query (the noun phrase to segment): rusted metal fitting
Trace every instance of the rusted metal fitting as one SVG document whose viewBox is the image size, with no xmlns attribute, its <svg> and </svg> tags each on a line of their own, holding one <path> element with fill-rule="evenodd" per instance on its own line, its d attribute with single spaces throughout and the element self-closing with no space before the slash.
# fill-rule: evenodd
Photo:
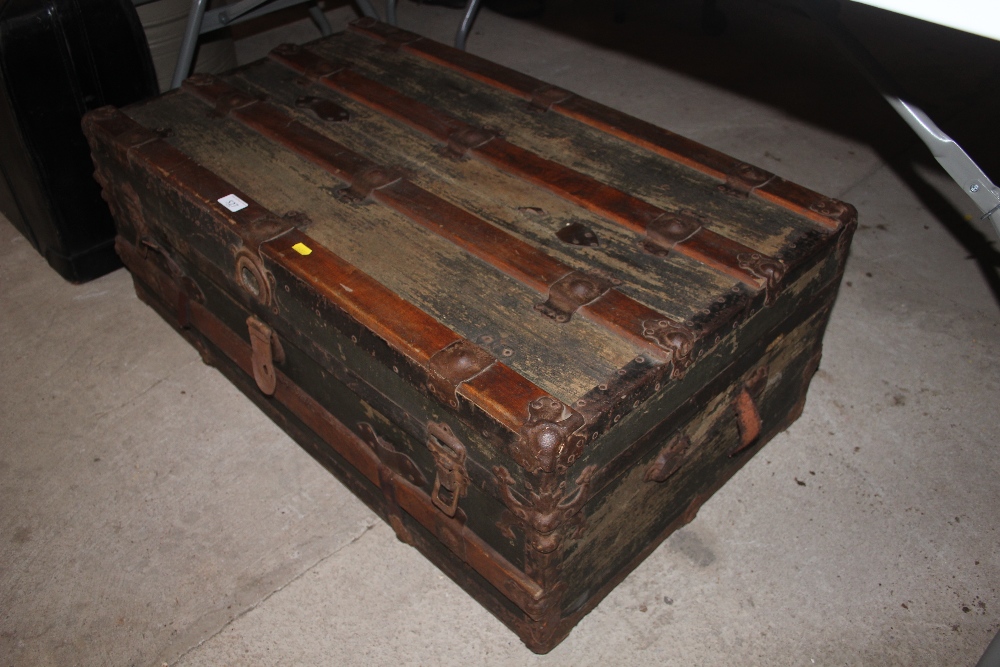
<svg viewBox="0 0 1000 667">
<path fill-rule="evenodd" d="M 776 175 L 767 171 L 746 163 L 737 163 L 727 174 L 726 183 L 718 186 L 720 191 L 741 198 L 747 198 L 753 191 L 769 182 Z"/>
<path fill-rule="evenodd" d="M 671 439 L 654 460 L 648 467 L 644 477 L 645 481 L 660 483 L 664 482 L 676 473 L 682 466 L 685 456 L 691 447 L 691 442 L 688 436 L 682 434 Z"/>
<path fill-rule="evenodd" d="M 568 322 L 576 311 L 581 307 L 592 302 L 604 294 L 614 286 L 614 280 L 595 273 L 586 273 L 579 271 L 573 271 L 555 282 L 550 286 L 547 300 L 534 306 L 535 310 L 560 323 Z"/>
<path fill-rule="evenodd" d="M 586 423 L 582 415 L 551 396 L 543 396 L 528 404 L 528 418 L 520 429 L 518 441 L 511 445 L 511 456 L 528 472 L 553 472 L 566 468 L 575 461 L 586 441 L 586 436 L 576 433 Z"/>
<path fill-rule="evenodd" d="M 454 408 L 458 408 L 457 389 L 461 384 L 468 381 L 491 366 L 496 360 L 487 350 L 465 339 L 456 342 L 432 355 L 428 363 L 428 388 L 432 395 Z"/>
<path fill-rule="evenodd" d="M 547 111 L 555 104 L 566 101 L 575 95 L 570 92 L 552 85 L 547 84 L 540 87 L 531 93 L 529 104 L 536 110 Z"/>
<path fill-rule="evenodd" d="M 391 169 L 376 166 L 362 171 L 354 178 L 349 186 L 338 191 L 338 195 L 347 202 L 359 202 L 365 200 L 376 190 L 396 182 L 402 178 L 402 173 Z"/>
<path fill-rule="evenodd" d="M 737 256 L 739 266 L 764 282 L 765 298 L 765 305 L 769 306 L 773 304 L 776 299 L 781 287 L 780 283 L 785 274 L 785 269 L 782 261 L 755 253 L 742 253 Z"/>
<path fill-rule="evenodd" d="M 460 498 L 466 495 L 470 479 L 465 467 L 466 449 L 446 423 L 428 422 L 427 427 L 428 433 L 427 446 L 434 458 L 437 470 L 431 496 L 431 500 L 436 507 L 449 517 L 455 517 Z"/>
<path fill-rule="evenodd" d="M 460 158 L 465 157 L 470 150 L 484 145 L 497 137 L 498 133 L 488 129 L 471 126 L 465 126 L 453 132 L 448 136 L 447 147 L 447 152 L 454 157 Z"/>
<path fill-rule="evenodd" d="M 309 109 L 321 120 L 332 122 L 347 122 L 350 118 L 350 113 L 343 107 L 331 100 L 312 96 L 300 96 L 295 103 L 296 107 Z"/>
<path fill-rule="evenodd" d="M 700 231 L 703 226 L 701 220 L 692 213 L 684 211 L 665 213 L 657 217 L 646 226 L 646 237 L 638 244 L 645 252 L 662 257 L 667 255 L 678 244 L 690 238 Z"/>
<path fill-rule="evenodd" d="M 277 381 L 277 375 L 274 364 L 284 362 L 284 352 L 280 342 L 270 327 L 255 316 L 251 315 L 247 320 L 247 324 L 251 343 L 253 375 L 256 383 L 261 392 L 269 396 L 275 393 Z"/>
<path fill-rule="evenodd" d="M 643 322 L 643 336 L 665 351 L 669 352 L 672 363 L 671 379 L 681 379 L 692 362 L 691 355 L 695 346 L 696 338 L 695 333 L 688 327 L 681 323 L 666 319 Z"/>
</svg>

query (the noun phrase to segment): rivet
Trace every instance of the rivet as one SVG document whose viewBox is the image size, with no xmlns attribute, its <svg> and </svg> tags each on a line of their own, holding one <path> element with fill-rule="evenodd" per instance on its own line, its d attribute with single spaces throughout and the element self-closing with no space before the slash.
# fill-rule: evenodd
<svg viewBox="0 0 1000 667">
<path fill-rule="evenodd" d="M 656 383 L 654 387 L 654 391 L 658 391 L 661 389 L 661 385 L 660 383 Z"/>
<path fill-rule="evenodd" d="M 633 408 L 637 408 L 639 406 L 639 402 L 637 399 L 633 404 Z"/>
<path fill-rule="evenodd" d="M 513 355 L 513 350 L 509 348 L 504 348 L 502 351 L 502 355 L 505 357 L 509 357 Z"/>
<path fill-rule="evenodd" d="M 577 405 L 581 407 L 586 405 L 586 401 L 582 399 L 581 399 L 577 401 Z"/>
<path fill-rule="evenodd" d="M 641 356 L 637 357 L 636 357 L 635 361 L 638 363 L 643 363 L 645 362 L 645 358 Z"/>
<path fill-rule="evenodd" d="M 399 371 L 397 366 L 393 366 L 392 369 L 394 373 L 398 373 Z"/>
<path fill-rule="evenodd" d="M 606 384 L 602 384 L 598 386 L 598 389 L 602 391 L 607 391 L 608 387 L 608 385 Z"/>
<path fill-rule="evenodd" d="M 358 341 L 357 336 L 353 335 L 352 334 L 351 339 L 353 343 L 357 343 Z"/>
<path fill-rule="evenodd" d="M 617 423 L 618 423 L 621 417 L 621 415 L 616 415 L 614 418 L 614 422 Z"/>
</svg>

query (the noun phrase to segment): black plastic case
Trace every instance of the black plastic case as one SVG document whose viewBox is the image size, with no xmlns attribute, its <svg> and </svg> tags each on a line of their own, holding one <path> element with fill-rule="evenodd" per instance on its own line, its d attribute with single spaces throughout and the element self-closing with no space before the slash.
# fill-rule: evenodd
<svg viewBox="0 0 1000 667">
<path fill-rule="evenodd" d="M 115 225 L 94 178 L 89 148 L 79 126 L 83 113 L 107 104 L 124 105 L 159 93 L 145 36 L 130 0 L 0 0 L 0 206 L 0 210 L 62 276 L 72 282 L 85 282 L 121 266 L 114 250 Z"/>
</svg>

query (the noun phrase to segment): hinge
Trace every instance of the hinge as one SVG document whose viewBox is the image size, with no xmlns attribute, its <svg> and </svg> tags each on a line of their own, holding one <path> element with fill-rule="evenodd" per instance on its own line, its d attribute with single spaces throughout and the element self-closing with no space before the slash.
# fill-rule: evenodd
<svg viewBox="0 0 1000 667">
<path fill-rule="evenodd" d="M 264 394 L 271 396 L 275 392 L 277 380 L 274 362 L 282 363 L 284 359 L 284 352 L 280 342 L 270 327 L 255 316 L 251 315 L 247 320 L 252 352 L 252 363 L 254 378 L 259 388 Z"/>
<path fill-rule="evenodd" d="M 435 460 L 437 471 L 431 496 L 431 500 L 436 507 L 449 517 L 455 516 L 460 498 L 466 495 L 470 478 L 465 467 L 466 449 L 446 423 L 428 422 L 427 427 L 428 433 L 427 446 Z"/>
<path fill-rule="evenodd" d="M 616 280 L 594 273 L 586 273 L 579 271 L 573 271 L 553 283 L 549 288 L 548 299 L 543 303 L 536 304 L 534 309 L 559 323 L 567 323 L 579 308 L 592 302 L 607 292 L 616 284 Z"/>
</svg>

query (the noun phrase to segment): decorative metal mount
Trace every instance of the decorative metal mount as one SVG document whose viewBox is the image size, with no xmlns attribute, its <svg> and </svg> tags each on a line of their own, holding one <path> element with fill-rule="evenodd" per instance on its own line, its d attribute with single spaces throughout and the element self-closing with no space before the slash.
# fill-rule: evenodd
<svg viewBox="0 0 1000 667">
<path fill-rule="evenodd" d="M 575 461 L 586 440 L 586 436 L 575 432 L 584 425 L 585 421 L 582 415 L 551 396 L 544 396 L 530 403 L 528 418 L 520 430 L 520 438 L 511 448 L 511 456 L 527 471 L 533 473 L 545 472 L 550 473 L 564 470 Z"/>
<path fill-rule="evenodd" d="M 662 349 L 669 353 L 672 362 L 671 379 L 681 379 L 692 362 L 691 356 L 696 340 L 696 334 L 687 326 L 671 320 L 663 319 L 643 322 L 643 336 L 655 343 Z"/>
</svg>

